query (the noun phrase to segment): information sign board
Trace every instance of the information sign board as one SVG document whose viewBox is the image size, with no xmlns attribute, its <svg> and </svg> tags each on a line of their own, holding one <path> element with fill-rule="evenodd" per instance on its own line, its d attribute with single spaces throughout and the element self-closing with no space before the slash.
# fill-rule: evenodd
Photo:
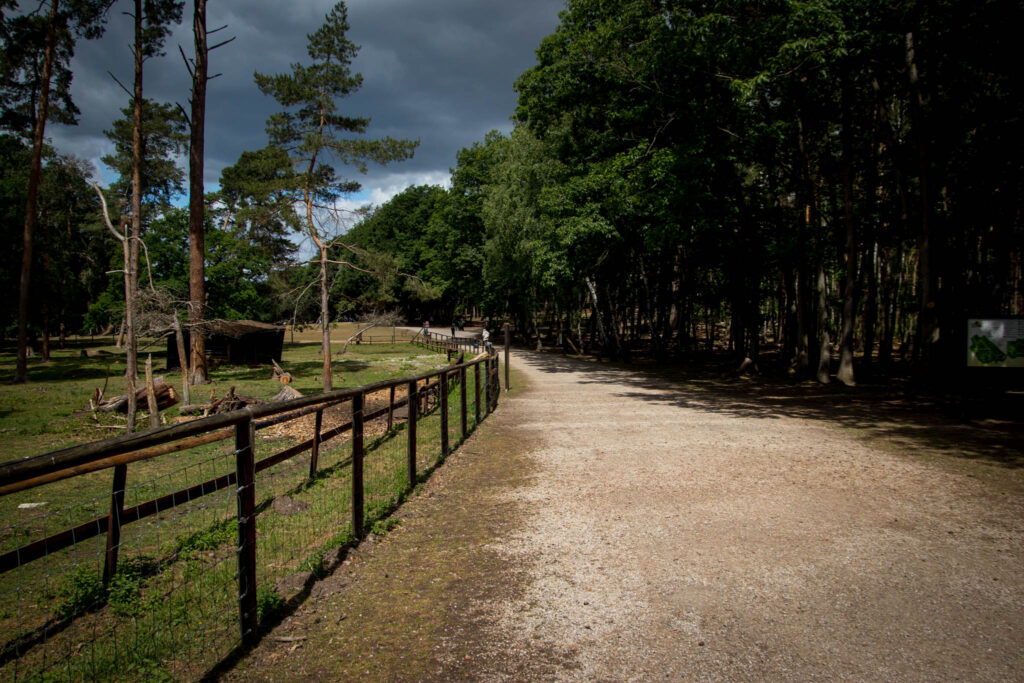
<svg viewBox="0 0 1024 683">
<path fill-rule="evenodd" d="M 1024 368 L 1024 318 L 1008 318 L 996 319 L 976 318 L 967 320 L 967 367 L 987 367 Z"/>
</svg>

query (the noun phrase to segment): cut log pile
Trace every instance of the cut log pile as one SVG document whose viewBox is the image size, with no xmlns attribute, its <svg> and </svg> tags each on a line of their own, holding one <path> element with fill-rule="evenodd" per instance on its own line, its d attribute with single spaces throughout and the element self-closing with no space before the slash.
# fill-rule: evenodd
<svg viewBox="0 0 1024 683">
<path fill-rule="evenodd" d="M 263 402 L 259 399 L 251 396 L 237 394 L 232 385 L 226 395 L 217 399 L 212 392 L 209 403 L 184 406 L 178 410 L 182 415 L 200 415 L 205 416 L 227 412 Z"/>
<path fill-rule="evenodd" d="M 109 399 L 103 399 L 103 390 L 97 387 L 90 401 L 89 411 L 127 413 L 128 407 L 128 394 Z M 173 387 L 165 382 L 163 377 L 155 377 L 153 383 L 158 409 L 162 410 L 177 404 L 179 399 Z M 147 399 L 147 390 L 144 385 L 135 392 L 137 405 L 146 405 Z"/>
<path fill-rule="evenodd" d="M 211 390 L 209 401 L 201 404 L 187 404 L 180 407 L 178 412 L 183 416 L 207 416 L 231 411 L 265 402 L 258 398 L 237 393 L 235 386 L 231 386 L 227 393 L 219 399 Z M 104 398 L 106 382 L 102 388 L 98 387 L 94 390 L 87 409 L 73 411 L 78 414 L 85 413 L 94 415 L 98 412 L 118 412 L 127 415 L 128 407 L 128 394 L 109 399 Z M 163 377 L 152 378 L 151 392 L 155 402 L 154 414 L 179 403 L 179 397 L 172 386 L 165 381 Z M 290 386 L 292 375 L 281 367 L 276 361 L 272 361 L 274 368 L 271 379 L 285 385 L 269 402 L 280 402 L 302 397 L 301 393 Z M 143 386 L 135 392 L 137 406 L 153 406 L 149 399 L 147 386 Z M 152 420 L 154 426 L 158 425 Z"/>
</svg>

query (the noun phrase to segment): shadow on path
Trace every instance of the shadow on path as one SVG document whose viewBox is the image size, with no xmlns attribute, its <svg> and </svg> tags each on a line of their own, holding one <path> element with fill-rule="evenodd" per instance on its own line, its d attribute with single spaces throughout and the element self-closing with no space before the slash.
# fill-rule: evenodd
<svg viewBox="0 0 1024 683">
<path fill-rule="evenodd" d="M 616 383 L 623 389 L 615 395 L 663 405 L 729 416 L 764 419 L 796 418 L 817 421 L 859 431 L 864 439 L 880 439 L 908 451 L 924 447 L 958 458 L 981 461 L 1008 468 L 1024 468 L 1024 395 L 1010 394 L 968 406 L 925 395 L 911 396 L 903 385 L 865 384 L 850 388 L 840 384 L 822 385 L 814 381 L 788 382 L 759 377 L 721 376 L 701 368 L 674 368 L 663 370 L 618 367 L 552 354 L 517 352 L 517 360 L 543 373 L 578 373 L 580 385 Z"/>
</svg>

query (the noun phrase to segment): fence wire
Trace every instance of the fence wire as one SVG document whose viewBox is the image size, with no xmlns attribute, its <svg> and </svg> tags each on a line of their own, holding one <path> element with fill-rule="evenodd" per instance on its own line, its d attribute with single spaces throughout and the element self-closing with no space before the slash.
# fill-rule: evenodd
<svg viewBox="0 0 1024 683">
<path fill-rule="evenodd" d="M 149 479 L 135 475 L 124 488 L 122 510 L 114 515 L 122 527 L 119 540 L 108 547 L 106 528 L 112 497 L 98 498 L 46 515 L 41 534 L 50 538 L 85 515 L 94 519 L 93 525 L 77 525 L 75 534 L 70 546 L 0 575 L 0 593 L 4 598 L 0 633 L 6 634 L 0 661 L 0 675 L 14 679 L 55 676 L 76 679 L 111 678 L 120 672 L 142 676 L 160 669 L 175 677 L 195 678 L 216 661 L 209 654 L 230 649 L 240 641 L 236 615 L 235 556 L 229 540 L 234 532 L 235 496 L 233 486 L 206 484 L 234 466 L 234 454 L 223 445 L 218 452 Z M 172 508 L 145 504 L 175 491 L 188 490 L 197 485 L 201 493 Z M 104 571 L 111 552 L 117 555 L 116 571 Z M 27 520 L 30 525 L 38 525 L 39 518 Z"/>
<path fill-rule="evenodd" d="M 270 623 L 285 605 L 303 600 L 313 582 L 330 572 L 341 557 L 338 550 L 355 542 L 367 530 L 382 534 L 390 527 L 388 517 L 415 485 L 443 459 L 443 443 L 452 451 L 488 412 L 485 400 L 488 373 L 484 364 L 458 371 L 419 380 L 410 398 L 407 380 L 363 395 L 362 482 L 353 482 L 353 400 L 337 401 L 296 418 L 255 431 L 249 421 L 241 429 L 256 437 L 247 445 L 227 438 L 169 455 L 84 475 L 65 488 L 73 499 L 58 507 L 37 499 L 45 487 L 7 497 L 4 501 L 19 503 L 12 521 L 0 530 L 0 676 L 5 680 L 151 678 L 198 679 L 255 633 L 246 624 Z M 361 517 L 352 511 L 355 486 L 364 498 Z M 243 473 L 240 454 L 250 456 L 248 474 Z M 255 477 L 252 487 L 238 486 L 247 477 Z"/>
</svg>

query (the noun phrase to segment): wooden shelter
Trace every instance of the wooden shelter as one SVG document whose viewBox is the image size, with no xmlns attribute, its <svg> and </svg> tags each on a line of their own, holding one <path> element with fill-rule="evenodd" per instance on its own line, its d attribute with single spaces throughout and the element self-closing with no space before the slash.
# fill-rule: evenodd
<svg viewBox="0 0 1024 683">
<path fill-rule="evenodd" d="M 206 349 L 207 358 L 230 364 L 247 365 L 270 364 L 281 359 L 285 327 L 271 324 L 248 320 L 237 321 L 215 321 L 207 324 Z M 176 341 L 173 333 L 167 337 L 167 369 L 180 367 Z M 190 348 L 190 332 L 184 330 L 185 348 Z"/>
</svg>

